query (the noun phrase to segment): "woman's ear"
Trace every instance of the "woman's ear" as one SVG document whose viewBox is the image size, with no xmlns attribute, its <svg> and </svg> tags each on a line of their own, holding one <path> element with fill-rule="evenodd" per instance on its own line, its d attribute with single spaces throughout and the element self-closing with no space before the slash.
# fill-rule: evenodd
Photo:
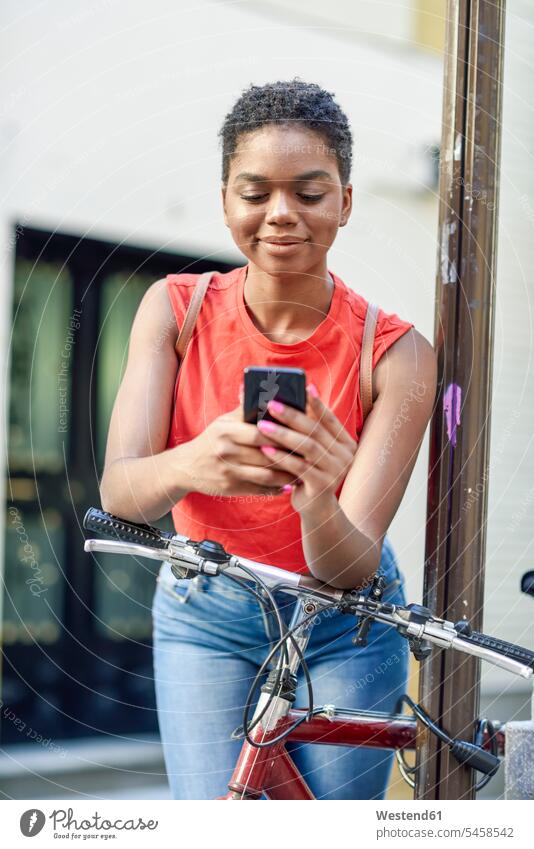
<svg viewBox="0 0 534 849">
<path fill-rule="evenodd" d="M 340 213 L 340 227 L 345 226 L 349 220 L 352 209 L 352 195 L 353 187 L 351 183 L 349 183 L 343 187 L 343 192 L 342 207 Z"/>
</svg>

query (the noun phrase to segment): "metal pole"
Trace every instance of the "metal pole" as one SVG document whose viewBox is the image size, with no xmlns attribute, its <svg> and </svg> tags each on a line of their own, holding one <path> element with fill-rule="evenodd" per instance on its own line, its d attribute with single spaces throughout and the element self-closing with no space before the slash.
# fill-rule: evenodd
<svg viewBox="0 0 534 849">
<path fill-rule="evenodd" d="M 442 136 L 435 334 L 440 380 L 435 413 L 431 423 L 426 550 L 425 556 L 424 603 L 439 615 L 455 621 L 467 618 L 476 630 L 482 630 L 493 351 L 497 211 L 501 123 L 501 103 L 505 0 L 448 0 Z M 471 740 L 479 708 L 479 660 L 456 653 L 435 651 L 421 666 L 419 699 L 424 707 L 449 733 Z M 458 764 L 439 740 L 419 724 L 415 797 L 421 799 L 474 799 L 474 776 L 471 770 Z"/>
</svg>

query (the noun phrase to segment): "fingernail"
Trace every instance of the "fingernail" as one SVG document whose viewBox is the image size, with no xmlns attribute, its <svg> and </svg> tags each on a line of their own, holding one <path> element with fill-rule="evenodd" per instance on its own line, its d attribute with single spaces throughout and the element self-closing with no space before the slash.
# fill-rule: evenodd
<svg viewBox="0 0 534 849">
<path fill-rule="evenodd" d="M 319 397 L 319 395 L 318 391 L 316 387 L 313 383 L 311 383 L 307 385 L 307 389 L 311 396 L 315 398 Z"/>
<path fill-rule="evenodd" d="M 265 454 L 269 456 L 271 456 L 275 454 L 276 453 L 276 449 L 272 446 L 261 446 L 261 451 Z"/>
<path fill-rule="evenodd" d="M 291 492 L 292 490 L 292 486 L 291 484 L 287 484 L 282 487 L 282 492 L 287 493 Z"/>
<path fill-rule="evenodd" d="M 283 412 L 285 408 L 284 404 L 276 400 L 272 400 L 268 402 L 268 408 L 273 411 L 278 413 Z"/>
<path fill-rule="evenodd" d="M 273 433 L 276 429 L 276 425 L 270 421 L 262 419 L 258 422 L 257 427 L 262 431 L 268 433 Z"/>
</svg>

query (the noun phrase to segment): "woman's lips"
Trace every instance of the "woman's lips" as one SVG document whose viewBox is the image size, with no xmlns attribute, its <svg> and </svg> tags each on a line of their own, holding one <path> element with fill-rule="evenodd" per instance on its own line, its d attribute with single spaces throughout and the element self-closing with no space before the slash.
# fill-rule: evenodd
<svg viewBox="0 0 534 849">
<path fill-rule="evenodd" d="M 295 252 L 306 243 L 303 241 L 291 243 L 274 243 L 261 240 L 261 243 L 268 254 L 275 256 L 286 255 Z"/>
</svg>

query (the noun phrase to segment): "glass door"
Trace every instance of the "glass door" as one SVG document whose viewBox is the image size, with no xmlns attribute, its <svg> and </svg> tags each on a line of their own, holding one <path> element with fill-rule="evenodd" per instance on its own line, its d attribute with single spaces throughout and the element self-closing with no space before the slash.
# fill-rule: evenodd
<svg viewBox="0 0 534 849">
<path fill-rule="evenodd" d="M 100 505 L 98 486 L 102 473 L 109 418 L 126 362 L 131 324 L 146 287 L 169 272 L 202 272 L 214 266 L 193 258 L 18 227 L 12 327 L 7 482 L 4 609 L 2 627 L 4 657 L 1 696 L 4 708 L 21 721 L 3 721 L 0 729 L 2 743 L 106 733 L 139 733 L 157 730 L 152 674 L 150 611 L 157 567 L 154 561 L 90 555 L 83 551 L 82 519 L 88 507 Z M 171 530 L 169 515 L 157 524 Z M 221 272 L 230 269 L 219 262 Z"/>
</svg>

